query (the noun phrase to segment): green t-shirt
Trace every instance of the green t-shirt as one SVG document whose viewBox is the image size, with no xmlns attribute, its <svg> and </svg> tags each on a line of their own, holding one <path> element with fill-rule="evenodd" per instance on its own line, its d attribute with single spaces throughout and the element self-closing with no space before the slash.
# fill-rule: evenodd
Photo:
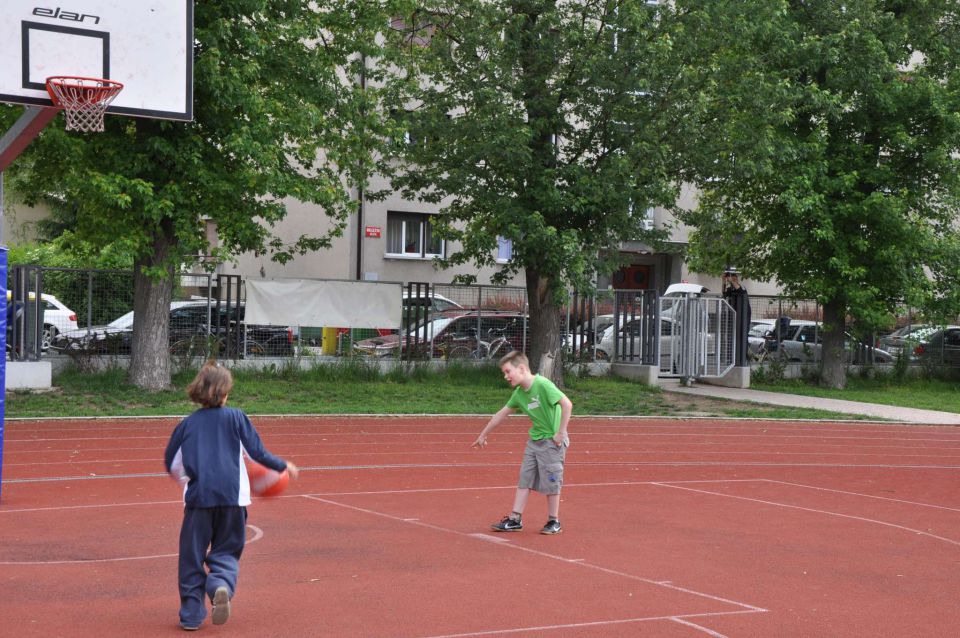
<svg viewBox="0 0 960 638">
<path fill-rule="evenodd" d="M 518 385 L 507 403 L 507 407 L 513 408 L 527 414 L 531 420 L 532 426 L 529 431 L 529 435 L 532 440 L 540 440 L 553 437 L 559 430 L 562 413 L 559 402 L 565 396 L 555 385 L 552 381 L 539 375 L 535 375 L 529 391 Z"/>
</svg>

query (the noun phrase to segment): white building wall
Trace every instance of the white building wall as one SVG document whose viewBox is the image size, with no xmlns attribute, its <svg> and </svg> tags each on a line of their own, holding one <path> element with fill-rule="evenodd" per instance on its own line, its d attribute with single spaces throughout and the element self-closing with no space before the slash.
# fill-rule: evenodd
<svg viewBox="0 0 960 638">
<path fill-rule="evenodd" d="M 2 228 L 2 244 L 8 246 L 29 243 L 37 241 L 36 226 L 37 222 L 50 215 L 50 210 L 45 206 L 30 207 L 20 204 L 16 204 L 6 201 L 4 205 Z M 4 190 L 5 198 L 10 199 L 9 190 Z"/>
<path fill-rule="evenodd" d="M 365 279 L 383 281 L 449 283 L 459 274 L 475 274 L 479 284 L 488 284 L 495 270 L 489 267 L 480 269 L 468 264 L 448 270 L 438 270 L 431 259 L 387 256 L 387 213 L 393 211 L 435 214 L 440 209 L 438 205 L 406 200 L 397 193 L 392 193 L 383 201 L 365 201 L 362 224 L 359 230 L 357 215 L 350 218 L 341 236 L 333 240 L 330 248 L 297 256 L 285 264 L 274 262 L 268 254 L 243 253 L 217 269 L 222 274 L 240 274 L 245 277 L 338 279 L 343 280 Z M 671 283 L 684 281 L 701 284 L 716 292 L 721 290 L 720 278 L 690 272 L 682 256 L 691 229 L 681 224 L 665 209 L 653 209 L 652 216 L 654 226 L 671 228 L 671 242 L 676 249 L 676 253 L 655 253 L 641 242 L 625 242 L 621 252 L 629 254 L 633 263 L 651 265 L 654 274 L 650 286 L 663 291 Z M 290 200 L 288 204 L 288 215 L 273 228 L 273 233 L 292 243 L 302 235 L 322 235 L 334 226 L 329 219 L 316 205 Z M 33 208 L 8 202 L 4 206 L 3 225 L 3 244 L 14 245 L 36 241 L 36 223 L 50 214 L 45 206 Z M 743 285 L 753 295 L 777 295 L 780 288 L 774 283 L 753 280 L 744 272 Z M 696 192 L 690 188 L 683 188 L 680 198 L 680 206 L 691 207 L 696 204 Z M 388 185 L 382 177 L 371 185 L 371 190 L 382 190 Z M 362 236 L 359 240 L 362 252 L 359 276 L 357 268 L 358 231 Z M 379 230 L 380 237 L 366 237 L 364 231 L 366 227 Z M 524 286 L 523 273 L 511 280 L 510 285 Z M 600 277 L 598 284 L 602 289 L 611 285 L 609 278 Z M 450 256 L 459 246 L 447 244 L 446 254 Z"/>
<path fill-rule="evenodd" d="M 382 281 L 450 283 L 457 274 L 477 274 L 477 283 L 488 284 L 495 270 L 491 268 L 478 269 L 470 264 L 446 270 L 437 270 L 431 258 L 419 258 L 387 256 L 387 211 L 436 214 L 440 206 L 402 199 L 399 193 L 391 193 L 383 201 L 364 201 L 363 220 L 359 226 L 356 214 L 350 218 L 340 237 L 334 239 L 330 248 L 296 257 L 285 264 L 276 263 L 266 254 L 244 253 L 236 258 L 236 263 L 223 264 L 217 271 L 226 274 L 239 274 L 245 277 L 290 278 L 313 278 L 349 280 L 362 279 Z M 287 218 L 275 225 L 273 232 L 289 242 L 304 234 L 319 235 L 330 230 L 334 226 L 317 206 L 297 201 L 289 201 Z M 386 180 L 378 179 L 371 184 L 371 191 L 387 188 Z M 522 286 L 524 281 L 522 275 L 511 280 L 510 285 Z M 379 229 L 379 237 L 366 235 L 366 228 Z M 446 254 L 450 255 L 459 246 L 447 243 Z M 361 253 L 359 276 L 357 266 L 358 240 Z"/>
</svg>

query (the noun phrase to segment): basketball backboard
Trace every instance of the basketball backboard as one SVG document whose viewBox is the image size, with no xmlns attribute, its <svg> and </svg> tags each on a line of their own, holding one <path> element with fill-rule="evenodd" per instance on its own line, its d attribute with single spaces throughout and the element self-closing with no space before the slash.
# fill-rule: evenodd
<svg viewBox="0 0 960 638">
<path fill-rule="evenodd" d="M 0 102 L 40 106 L 52 106 L 45 84 L 49 76 L 74 76 L 111 79 L 125 86 L 108 109 L 108 113 L 164 119 L 192 121 L 193 83 L 193 0 L 3 0 L 0 4 Z"/>
</svg>

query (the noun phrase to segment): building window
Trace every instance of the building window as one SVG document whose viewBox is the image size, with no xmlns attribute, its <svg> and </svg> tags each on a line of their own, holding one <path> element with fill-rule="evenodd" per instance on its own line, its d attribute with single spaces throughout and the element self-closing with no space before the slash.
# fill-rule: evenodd
<svg viewBox="0 0 960 638">
<path fill-rule="evenodd" d="M 648 208 L 646 211 L 646 215 L 643 221 L 644 230 L 652 230 L 655 226 L 655 208 Z"/>
<path fill-rule="evenodd" d="M 496 261 L 499 263 L 507 263 L 512 257 L 512 240 L 499 236 L 497 238 L 498 245 Z"/>
<path fill-rule="evenodd" d="M 444 241 L 433 234 L 430 215 L 413 213 L 388 212 L 387 227 L 387 256 L 393 256 L 415 258 L 431 258 L 444 256 Z"/>
</svg>

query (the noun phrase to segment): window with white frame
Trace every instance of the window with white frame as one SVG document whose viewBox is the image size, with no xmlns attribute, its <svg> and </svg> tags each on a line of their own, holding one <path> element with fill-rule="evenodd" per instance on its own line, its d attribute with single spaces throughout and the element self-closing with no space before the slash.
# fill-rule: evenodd
<svg viewBox="0 0 960 638">
<path fill-rule="evenodd" d="M 498 235 L 497 240 L 497 254 L 496 261 L 499 263 L 507 263 L 512 257 L 512 240 Z"/>
<path fill-rule="evenodd" d="M 643 226 L 645 230 L 652 230 L 655 225 L 655 208 L 648 208 L 646 211 L 646 215 L 643 221 Z"/>
<path fill-rule="evenodd" d="M 387 223 L 387 255 L 412 258 L 425 258 L 442 257 L 444 253 L 444 241 L 433 233 L 431 223 L 431 215 L 418 213 L 388 212 Z"/>
<path fill-rule="evenodd" d="M 640 220 L 643 230 L 652 230 L 655 226 L 655 209 L 651 207 L 645 210 L 644 215 Z M 634 202 L 631 200 L 628 205 L 628 212 L 631 217 L 635 217 L 636 213 Z"/>
</svg>

